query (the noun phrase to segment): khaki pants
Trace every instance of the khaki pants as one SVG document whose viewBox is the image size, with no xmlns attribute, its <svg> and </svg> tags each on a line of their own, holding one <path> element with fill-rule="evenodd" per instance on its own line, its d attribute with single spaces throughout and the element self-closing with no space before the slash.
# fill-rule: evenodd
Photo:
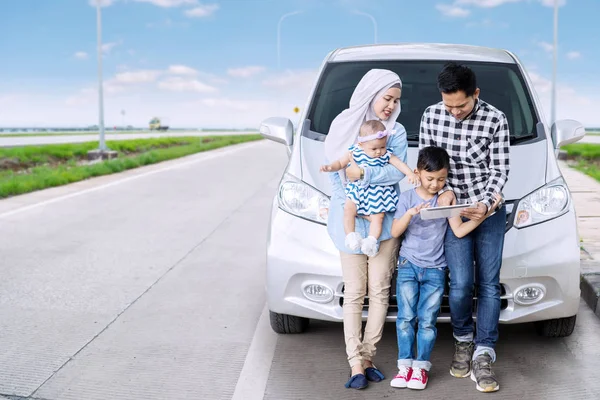
<svg viewBox="0 0 600 400">
<path fill-rule="evenodd" d="M 380 247 L 378 255 L 372 258 L 361 254 L 349 254 L 340 252 L 343 275 L 344 287 L 343 320 L 346 350 L 350 367 L 360 364 L 365 360 L 372 361 L 376 351 L 376 345 L 381 339 L 389 302 L 389 295 L 392 273 L 397 264 L 399 239 L 390 239 L 380 243 Z M 368 288 L 369 304 L 367 322 L 363 339 L 362 330 L 362 308 Z"/>
</svg>

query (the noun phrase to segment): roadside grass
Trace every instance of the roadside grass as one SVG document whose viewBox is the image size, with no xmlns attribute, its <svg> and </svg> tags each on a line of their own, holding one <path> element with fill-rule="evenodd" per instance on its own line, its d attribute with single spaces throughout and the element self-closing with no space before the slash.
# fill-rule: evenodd
<svg viewBox="0 0 600 400">
<path fill-rule="evenodd" d="M 563 148 L 567 153 L 567 159 L 570 160 L 570 165 L 576 169 L 592 177 L 600 182 L 600 144 L 577 143 L 565 146 Z"/>
<path fill-rule="evenodd" d="M 95 163 L 87 163 L 87 152 L 98 147 L 98 142 L 8 148 L 0 149 L 0 198 L 7 197 L 71 183 L 94 177 L 115 173 L 222 147 L 261 139 L 261 135 L 232 135 L 230 136 L 215 136 L 141 139 L 122 141 L 109 141 L 106 146 L 119 153 L 118 158 Z"/>
<path fill-rule="evenodd" d="M 0 132 L 0 138 L 5 137 L 34 137 L 57 136 L 74 136 L 99 135 L 98 131 L 58 131 L 56 132 L 27 132 L 29 133 L 22 132 L 6 133 Z M 117 135 L 140 134 L 159 134 L 178 133 L 201 132 L 229 132 L 238 131 L 242 132 L 249 131 L 253 131 L 253 129 L 244 130 L 236 129 L 222 129 L 200 130 L 193 130 L 195 129 L 185 130 L 171 129 L 167 131 L 132 130 L 130 131 L 120 131 L 106 130 L 105 134 Z"/>
</svg>

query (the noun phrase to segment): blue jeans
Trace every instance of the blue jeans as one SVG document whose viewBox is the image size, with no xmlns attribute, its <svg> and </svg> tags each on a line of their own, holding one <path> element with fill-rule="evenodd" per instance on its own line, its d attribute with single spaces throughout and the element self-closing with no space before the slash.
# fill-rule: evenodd
<svg viewBox="0 0 600 400">
<path fill-rule="evenodd" d="M 499 336 L 498 328 L 501 300 L 500 273 L 505 232 L 506 214 L 506 207 L 501 207 L 495 214 L 489 217 L 470 234 L 461 239 L 457 238 L 449 227 L 445 239 L 445 254 L 450 272 L 450 282 L 449 301 L 453 333 L 456 338 L 473 338 L 474 331 L 473 312 L 473 297 L 475 278 L 477 276 L 477 330 L 474 339 L 476 347 L 491 349 L 491 357 L 495 359 L 494 348 Z"/>
<path fill-rule="evenodd" d="M 411 366 L 429 370 L 431 366 L 430 358 L 437 335 L 436 322 L 440 308 L 444 290 L 446 272 L 444 268 L 422 268 L 413 264 L 404 257 L 400 257 L 397 278 L 397 290 L 398 314 L 396 323 L 398 346 L 398 366 Z M 418 330 L 416 335 L 417 345 L 417 354 L 414 358 L 415 331 L 417 326 L 418 319 Z"/>
</svg>

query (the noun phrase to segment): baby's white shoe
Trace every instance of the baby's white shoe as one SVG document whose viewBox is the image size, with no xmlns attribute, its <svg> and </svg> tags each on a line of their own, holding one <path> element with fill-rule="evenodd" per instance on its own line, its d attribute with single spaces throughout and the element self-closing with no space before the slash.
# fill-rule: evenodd
<svg viewBox="0 0 600 400">
<path fill-rule="evenodd" d="M 364 238 L 362 242 L 361 249 L 362 253 L 370 257 L 373 257 L 377 255 L 379 250 L 379 245 L 377 239 L 372 236 L 368 236 L 365 240 Z"/>
<path fill-rule="evenodd" d="M 351 232 L 346 236 L 345 241 L 345 246 L 351 250 L 353 251 L 357 251 L 361 249 L 361 243 L 363 239 L 362 238 L 357 232 Z"/>
</svg>

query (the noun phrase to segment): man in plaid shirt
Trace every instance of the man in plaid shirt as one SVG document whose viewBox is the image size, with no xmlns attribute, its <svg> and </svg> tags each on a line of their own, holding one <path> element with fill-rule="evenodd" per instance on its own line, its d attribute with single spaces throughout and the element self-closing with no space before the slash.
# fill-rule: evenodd
<svg viewBox="0 0 600 400">
<path fill-rule="evenodd" d="M 506 117 L 502 112 L 480 99 L 474 72 L 466 66 L 448 63 L 438 77 L 438 85 L 443 101 L 427 108 L 422 117 L 420 129 L 420 147 L 433 146 L 443 147 L 449 153 L 451 160 L 448 182 L 437 200 L 439 205 L 476 203 L 476 207 L 462 212 L 463 217 L 476 220 L 482 220 L 494 202 L 494 193 L 500 194 L 508 178 L 509 166 L 509 130 Z M 501 300 L 501 292 L 499 280 L 506 219 L 506 211 L 502 205 L 478 227 L 463 239 L 456 238 L 451 229 L 447 230 L 445 242 L 445 254 L 450 272 L 450 287 L 449 298 L 452 324 L 455 341 L 455 352 L 449 373 L 456 377 L 471 377 L 479 391 L 490 392 L 499 390 L 499 384 L 491 367 L 496 358 L 494 347 L 498 338 L 498 328 Z M 477 275 L 477 330 L 475 335 L 472 314 L 475 275 Z"/>
</svg>

